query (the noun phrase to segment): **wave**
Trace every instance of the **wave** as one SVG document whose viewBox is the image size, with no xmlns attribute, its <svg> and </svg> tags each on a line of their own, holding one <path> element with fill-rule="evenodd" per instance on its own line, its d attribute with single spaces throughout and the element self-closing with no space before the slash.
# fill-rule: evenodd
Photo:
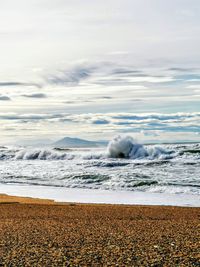
<svg viewBox="0 0 200 267">
<path fill-rule="evenodd" d="M 128 136 L 116 136 L 108 145 L 108 154 L 110 157 L 117 158 L 139 159 L 147 158 L 152 159 L 158 158 L 159 159 L 170 159 L 174 157 L 175 155 L 175 151 L 171 150 L 167 150 L 161 147 L 157 147 L 145 148 L 142 144 L 138 144 L 132 137 Z"/>
<path fill-rule="evenodd" d="M 181 150 L 181 154 L 200 154 L 200 149 L 187 149 L 182 151 Z"/>
<path fill-rule="evenodd" d="M 96 164 L 103 167 L 109 167 L 124 166 L 130 163 L 129 159 L 130 160 L 135 160 L 134 162 L 140 164 L 142 159 L 147 160 L 145 164 L 156 164 L 156 160 L 164 163 L 172 159 L 176 158 L 180 158 L 184 159 L 189 158 L 192 160 L 200 159 L 200 148 L 199 144 L 184 145 L 165 145 L 161 146 L 149 145 L 144 145 L 139 143 L 130 136 L 121 136 L 119 135 L 109 142 L 107 149 L 91 149 L 85 150 L 79 149 L 75 149 L 39 148 L 0 148 L 0 160 L 74 160 L 72 159 L 94 161 L 96 160 Z M 105 160 L 112 159 L 112 162 L 97 162 L 99 160 Z M 124 160 L 126 158 L 126 163 Z M 113 161 L 116 159 L 116 162 Z M 123 159 L 123 161 L 119 160 Z"/>
<path fill-rule="evenodd" d="M 24 149 L 24 150 L 17 152 L 15 156 L 14 157 L 15 160 L 60 160 L 73 159 L 74 157 L 74 155 L 65 153 L 59 153 L 49 149 L 44 149 L 28 150 Z"/>
</svg>

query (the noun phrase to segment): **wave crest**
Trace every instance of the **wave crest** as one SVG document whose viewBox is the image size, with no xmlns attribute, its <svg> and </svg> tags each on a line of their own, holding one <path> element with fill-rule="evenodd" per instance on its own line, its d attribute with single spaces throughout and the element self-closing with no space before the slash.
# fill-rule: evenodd
<svg viewBox="0 0 200 267">
<path fill-rule="evenodd" d="M 108 145 L 108 155 L 113 158 L 118 158 L 139 159 L 146 158 L 153 159 L 157 158 L 162 159 L 168 159 L 173 158 L 173 155 L 174 151 L 172 151 L 166 150 L 160 147 L 145 148 L 142 144 L 138 144 L 136 140 L 129 136 L 121 136 L 119 135 L 114 138 Z"/>
<path fill-rule="evenodd" d="M 72 155 L 65 153 L 59 153 L 52 151 L 54 150 L 42 149 L 38 149 L 34 150 L 23 150 L 16 153 L 15 158 L 17 160 L 37 160 L 35 159 L 42 160 L 60 160 L 69 159 L 73 159 L 73 155 Z"/>
<path fill-rule="evenodd" d="M 120 158 L 138 160 L 142 159 L 153 160 L 155 159 L 163 161 L 172 159 L 176 157 L 184 159 L 199 159 L 200 149 L 200 145 L 189 145 L 185 146 L 173 145 L 163 147 L 151 145 L 145 145 L 138 143 L 135 139 L 130 136 L 119 135 L 115 137 L 110 141 L 106 150 L 103 147 L 99 149 L 89 149 L 85 150 L 80 148 L 81 149 L 65 149 L 60 150 L 53 148 L 23 148 L 19 147 L 15 148 L 0 149 L 0 160 L 71 160 L 75 159 L 84 160 L 105 160 L 109 158 L 116 159 Z"/>
</svg>

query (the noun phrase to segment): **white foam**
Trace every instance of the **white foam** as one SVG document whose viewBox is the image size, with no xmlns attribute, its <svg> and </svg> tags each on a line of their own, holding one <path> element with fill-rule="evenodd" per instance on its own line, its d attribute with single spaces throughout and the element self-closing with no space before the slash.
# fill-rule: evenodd
<svg viewBox="0 0 200 267">
<path fill-rule="evenodd" d="M 73 155 L 71 154 L 63 153 L 59 153 L 49 149 L 25 149 L 16 153 L 15 157 L 13 158 L 16 160 L 36 160 L 34 159 L 43 160 L 60 160 L 69 159 L 73 159 Z"/>
<path fill-rule="evenodd" d="M 138 144 L 136 140 L 129 136 L 121 136 L 119 135 L 114 138 L 108 145 L 108 154 L 110 157 L 117 158 L 141 159 L 146 158 L 153 159 L 157 158 L 164 159 L 172 158 L 172 151 L 169 151 L 164 149 L 160 147 L 156 147 L 146 148 L 141 144 Z"/>
</svg>

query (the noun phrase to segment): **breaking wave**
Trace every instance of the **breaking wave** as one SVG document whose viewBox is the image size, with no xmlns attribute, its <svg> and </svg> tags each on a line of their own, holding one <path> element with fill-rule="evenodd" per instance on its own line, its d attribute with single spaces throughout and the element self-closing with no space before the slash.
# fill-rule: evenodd
<svg viewBox="0 0 200 267">
<path fill-rule="evenodd" d="M 69 160 L 74 158 L 74 155 L 65 153 L 62 153 L 56 152 L 52 150 L 45 149 L 27 150 L 26 149 L 18 152 L 17 152 L 14 158 L 16 160 L 64 160 L 68 159 Z"/>
<path fill-rule="evenodd" d="M 73 188 L 99 189 L 102 190 L 117 190 L 130 191 L 170 193 L 177 194 L 182 193 L 187 194 L 200 195 L 200 176 L 199 172 L 200 166 L 200 144 L 163 144 L 162 146 L 148 145 L 142 145 L 129 136 L 116 136 L 109 144 L 107 148 L 82 148 L 68 149 L 64 148 L 58 149 L 54 148 L 6 147 L 0 147 L 0 184 L 40 185 L 45 186 Z"/>
<path fill-rule="evenodd" d="M 24 148 L 20 147 L 10 148 L 4 148 L 0 147 L 0 160 L 71 160 L 75 159 L 80 160 L 87 160 L 114 159 L 118 160 L 118 162 L 96 162 L 97 165 L 105 165 L 105 167 L 115 167 L 121 165 L 126 165 L 130 163 L 129 159 L 130 160 L 139 160 L 143 159 L 148 160 L 148 164 L 155 162 L 154 160 L 162 161 L 163 162 L 166 160 L 170 160 L 177 157 L 185 158 L 200 159 L 200 148 L 199 144 L 193 144 L 184 146 L 182 145 L 155 146 L 153 145 L 143 145 L 139 143 L 130 136 L 116 136 L 110 141 L 106 150 L 103 148 L 99 149 L 95 148 L 91 149 L 68 149 L 46 148 Z M 120 161 L 117 159 L 127 159 L 127 161 Z"/>
<path fill-rule="evenodd" d="M 139 159 L 147 158 L 152 159 L 158 158 L 159 159 L 170 159 L 174 157 L 175 156 L 175 152 L 171 150 L 166 150 L 160 147 L 157 147 L 145 148 L 142 144 L 138 144 L 132 137 L 128 136 L 117 136 L 109 143 L 108 148 L 108 154 L 110 157 L 117 158 Z"/>
</svg>

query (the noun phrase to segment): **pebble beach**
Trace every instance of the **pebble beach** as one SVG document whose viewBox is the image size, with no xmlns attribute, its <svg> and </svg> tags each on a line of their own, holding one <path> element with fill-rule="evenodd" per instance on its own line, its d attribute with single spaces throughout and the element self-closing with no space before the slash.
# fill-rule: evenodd
<svg viewBox="0 0 200 267">
<path fill-rule="evenodd" d="M 12 197 L 1 194 L 0 201 L 0 266 L 200 266 L 200 208 L 185 207 L 157 206 L 123 205 L 87 204 L 65 203 L 57 203 L 53 201 L 18 197 Z"/>
</svg>

